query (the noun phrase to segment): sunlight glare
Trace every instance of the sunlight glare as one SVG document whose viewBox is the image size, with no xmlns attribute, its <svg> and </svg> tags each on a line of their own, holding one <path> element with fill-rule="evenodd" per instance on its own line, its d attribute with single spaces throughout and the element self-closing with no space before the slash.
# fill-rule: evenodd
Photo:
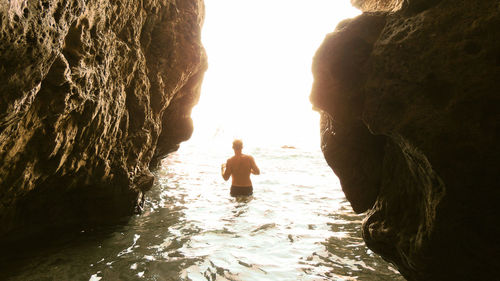
<svg viewBox="0 0 500 281">
<path fill-rule="evenodd" d="M 313 78 L 311 71 L 312 57 L 327 33 L 332 32 L 339 21 L 360 14 L 360 11 L 352 7 L 349 0 L 323 0 L 301 1 L 279 0 L 205 0 L 206 10 L 206 17 L 203 29 L 202 40 L 208 55 L 209 67 L 204 80 L 199 104 L 193 109 L 192 116 L 195 128 L 193 138 L 203 142 L 214 138 L 223 139 L 226 144 L 234 138 L 241 138 L 257 145 L 269 144 L 319 147 L 319 114 L 312 111 L 309 96 Z"/>
</svg>

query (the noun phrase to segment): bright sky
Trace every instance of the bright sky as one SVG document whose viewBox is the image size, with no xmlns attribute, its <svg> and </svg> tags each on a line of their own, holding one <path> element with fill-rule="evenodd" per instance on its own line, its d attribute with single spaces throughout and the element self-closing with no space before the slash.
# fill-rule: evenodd
<svg viewBox="0 0 500 281">
<path fill-rule="evenodd" d="M 358 15 L 360 12 L 351 6 L 349 0 L 205 0 L 206 10 L 206 17 L 202 35 L 202 40 L 208 54 L 209 68 L 205 75 L 199 104 L 194 108 L 192 116 L 194 121 L 195 130 L 193 138 L 212 138 L 216 136 L 223 136 L 228 139 L 239 138 L 258 146 L 267 143 L 283 145 L 319 145 L 319 114 L 312 111 L 309 96 L 313 79 L 311 71 L 312 58 L 327 33 L 332 32 L 339 21 Z"/>
</svg>

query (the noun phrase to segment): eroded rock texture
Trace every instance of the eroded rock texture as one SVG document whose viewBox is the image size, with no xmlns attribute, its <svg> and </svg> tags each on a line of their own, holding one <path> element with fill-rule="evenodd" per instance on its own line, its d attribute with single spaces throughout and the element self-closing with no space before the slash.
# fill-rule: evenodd
<svg viewBox="0 0 500 281">
<path fill-rule="evenodd" d="M 431 1 L 368 1 L 355 1 L 369 11 L 358 17 L 339 24 L 335 32 L 328 35 L 315 56 L 313 67 L 315 79 L 311 96 L 312 103 L 322 112 L 322 149 L 329 164 L 339 177 L 347 198 L 356 212 L 368 212 L 363 225 L 363 235 L 367 245 L 396 266 L 408 280 L 499 280 L 496 270 L 500 264 L 500 221 L 498 207 L 500 200 L 499 156 L 498 142 L 500 131 L 499 121 L 500 87 L 500 4 L 495 0 L 475 1 L 453 0 Z"/>
<path fill-rule="evenodd" d="M 157 159 L 176 149 L 178 143 L 189 138 L 192 130 L 190 115 L 191 108 L 198 100 L 200 84 L 206 67 L 206 57 L 199 39 L 204 12 L 203 0 L 144 0 L 140 1 L 72 0 L 38 0 L 34 1 L 1 1 L 0 8 L 0 223 L 0 238 L 11 235 L 29 234 L 29 230 L 52 229 L 57 226 L 101 222 L 131 214 L 142 199 L 142 194 L 153 184 L 153 177 L 148 167 L 152 159 Z"/>
</svg>

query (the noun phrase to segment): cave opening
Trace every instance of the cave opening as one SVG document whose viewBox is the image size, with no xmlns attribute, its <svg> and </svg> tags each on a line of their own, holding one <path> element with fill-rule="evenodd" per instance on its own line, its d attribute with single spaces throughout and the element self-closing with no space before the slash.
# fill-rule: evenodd
<svg viewBox="0 0 500 281">
<path fill-rule="evenodd" d="M 308 99 L 312 82 L 311 66 L 313 55 L 327 33 L 333 32 L 337 23 L 346 18 L 351 18 L 361 13 L 347 1 L 316 0 L 306 4 L 296 1 L 215 1 L 207 0 L 205 4 L 205 20 L 202 32 L 202 41 L 207 51 L 209 67 L 205 75 L 199 104 L 193 109 L 194 133 L 191 142 L 205 143 L 209 140 L 218 139 L 227 145 L 235 138 L 243 138 L 249 145 L 256 146 L 270 145 L 281 146 L 319 147 L 319 114 L 311 110 L 311 105 Z"/>
</svg>

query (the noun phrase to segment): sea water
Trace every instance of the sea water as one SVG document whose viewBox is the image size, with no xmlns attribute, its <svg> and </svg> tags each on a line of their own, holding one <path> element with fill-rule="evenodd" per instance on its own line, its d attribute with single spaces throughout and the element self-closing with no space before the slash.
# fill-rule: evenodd
<svg viewBox="0 0 500 281">
<path fill-rule="evenodd" d="M 244 152 L 253 155 L 261 170 L 261 175 L 253 176 L 254 196 L 236 199 L 229 196 L 230 183 L 223 180 L 220 174 L 220 165 L 231 155 L 230 142 L 225 149 L 218 144 L 188 142 L 178 151 L 168 156 L 156 172 L 156 183 L 147 195 L 143 213 L 133 217 L 123 225 L 102 229 L 84 230 L 76 237 L 72 237 L 51 248 L 39 251 L 2 265 L 2 271 L 6 280 L 367 280 L 404 280 L 394 268 L 366 247 L 361 237 L 361 223 L 364 216 L 353 213 L 340 188 L 338 180 L 327 165 L 319 149 L 274 145 L 244 148 Z"/>
</svg>

